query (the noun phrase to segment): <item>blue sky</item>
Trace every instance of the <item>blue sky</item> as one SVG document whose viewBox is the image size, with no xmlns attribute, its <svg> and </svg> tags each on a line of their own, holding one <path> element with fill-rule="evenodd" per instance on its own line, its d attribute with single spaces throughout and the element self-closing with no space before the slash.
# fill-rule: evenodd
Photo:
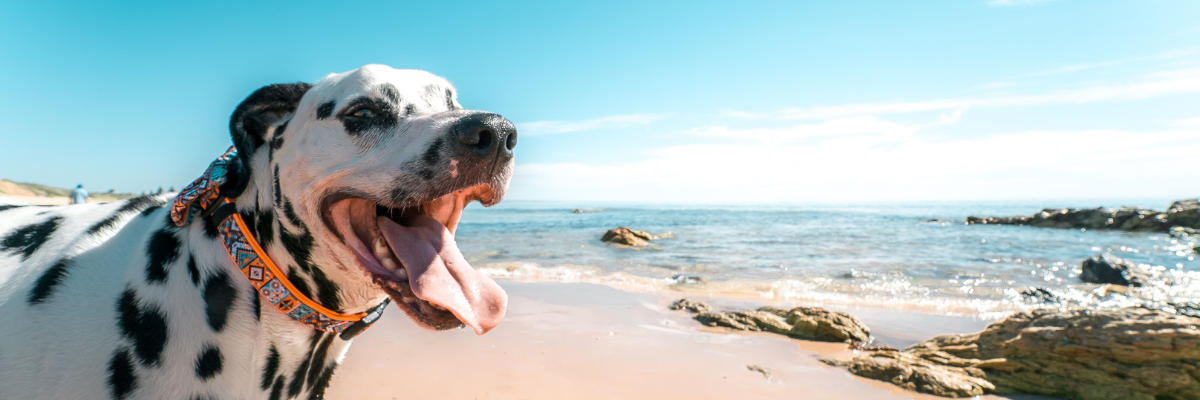
<svg viewBox="0 0 1200 400">
<path fill-rule="evenodd" d="M 456 83 L 463 106 L 497 112 L 516 122 L 522 135 L 510 199 L 714 203 L 1091 198 L 1179 198 L 1200 196 L 1200 1 L 958 0 L 954 1 L 758 2 L 359 2 L 344 4 L 305 2 L 208 2 L 187 4 L 63 2 L 5 2 L 0 9 L 0 178 L 65 186 L 81 182 L 94 190 L 136 191 L 188 183 L 229 144 L 226 119 L 236 104 L 256 88 L 274 82 L 309 81 L 370 63 L 429 70 Z"/>
</svg>

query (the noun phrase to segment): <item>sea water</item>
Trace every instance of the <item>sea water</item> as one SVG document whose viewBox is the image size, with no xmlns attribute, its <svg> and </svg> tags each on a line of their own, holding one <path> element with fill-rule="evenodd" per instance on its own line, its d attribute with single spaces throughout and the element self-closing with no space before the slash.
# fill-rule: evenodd
<svg viewBox="0 0 1200 400">
<path fill-rule="evenodd" d="M 1169 201 L 1113 201 L 963 202 L 826 205 L 697 206 L 678 205 L 600 204 L 509 201 L 487 209 L 474 204 L 466 209 L 456 236 L 461 250 L 471 263 L 497 277 L 526 280 L 589 281 L 642 290 L 691 292 L 751 296 L 790 302 L 913 308 L 946 314 L 992 316 L 1023 308 L 1051 306 L 1119 307 L 1133 305 L 1160 307 L 1200 300 L 1200 261 L 1192 249 L 1197 241 L 1155 233 L 963 224 L 967 215 L 990 216 L 1030 215 L 1045 207 L 1084 207 L 1142 205 L 1164 210 Z M 1079 279 L 1079 262 L 1098 254 L 1112 254 L 1147 266 L 1156 278 L 1152 286 L 1132 289 L 1083 283 Z M 599 240 L 607 230 L 620 226 L 661 234 L 669 232 L 673 238 L 655 240 L 650 248 L 633 248 L 606 244 Z"/>
</svg>

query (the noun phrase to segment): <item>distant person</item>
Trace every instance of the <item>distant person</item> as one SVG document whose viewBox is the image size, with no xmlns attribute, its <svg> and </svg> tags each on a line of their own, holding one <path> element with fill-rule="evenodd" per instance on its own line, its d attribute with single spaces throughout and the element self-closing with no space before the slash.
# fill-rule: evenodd
<svg viewBox="0 0 1200 400">
<path fill-rule="evenodd" d="M 78 184 L 76 188 L 72 190 L 70 194 L 70 198 L 71 204 L 82 204 L 87 202 L 90 197 L 88 192 L 83 188 L 82 184 Z"/>
</svg>

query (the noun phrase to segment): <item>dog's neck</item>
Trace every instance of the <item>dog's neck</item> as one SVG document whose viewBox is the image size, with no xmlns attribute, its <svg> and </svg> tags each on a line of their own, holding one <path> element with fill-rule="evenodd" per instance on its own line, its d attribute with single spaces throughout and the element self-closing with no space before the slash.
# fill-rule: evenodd
<svg viewBox="0 0 1200 400">
<path fill-rule="evenodd" d="M 238 212 L 262 248 L 290 282 L 303 294 L 322 306 L 339 313 L 350 314 L 364 312 L 381 303 L 387 296 L 360 273 L 356 274 L 357 266 L 343 266 L 334 259 L 333 252 L 317 239 L 315 230 L 324 228 L 319 220 L 309 221 L 302 217 L 304 211 L 290 199 L 275 190 L 277 176 L 271 172 L 271 155 L 267 149 L 262 149 L 252 154 L 250 166 L 241 170 L 250 173 L 243 192 L 235 199 Z"/>
</svg>

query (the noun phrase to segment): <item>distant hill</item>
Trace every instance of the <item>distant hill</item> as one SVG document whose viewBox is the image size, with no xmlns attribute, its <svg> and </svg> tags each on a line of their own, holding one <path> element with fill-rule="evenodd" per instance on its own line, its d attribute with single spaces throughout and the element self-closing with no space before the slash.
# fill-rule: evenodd
<svg viewBox="0 0 1200 400">
<path fill-rule="evenodd" d="M 61 188 L 31 183 L 16 182 L 0 179 L 0 195 L 26 196 L 47 197 L 67 197 L 72 189 Z M 127 193 L 101 192 L 93 192 L 89 190 L 89 192 L 93 201 L 106 202 L 120 200 L 139 196 L 137 194 Z"/>
</svg>

